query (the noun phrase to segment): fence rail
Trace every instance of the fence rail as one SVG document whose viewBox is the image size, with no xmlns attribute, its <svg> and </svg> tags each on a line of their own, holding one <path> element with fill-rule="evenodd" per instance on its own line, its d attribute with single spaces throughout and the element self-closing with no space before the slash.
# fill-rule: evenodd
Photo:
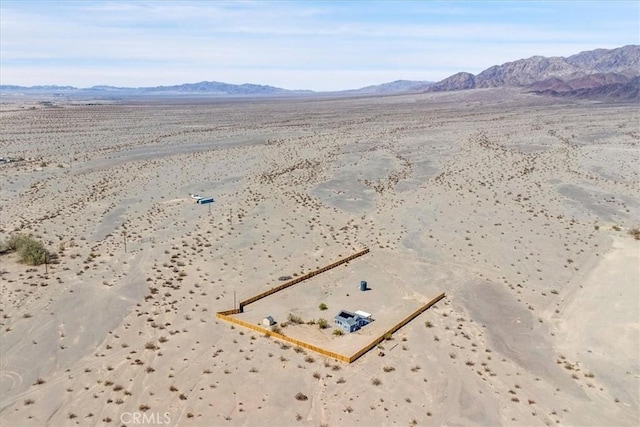
<svg viewBox="0 0 640 427">
<path fill-rule="evenodd" d="M 329 270 L 348 262 L 369 252 L 368 248 L 337 261 L 324 267 L 308 273 L 261 293 L 240 302 L 239 305 L 239 312 L 242 313 L 245 306 L 282 290 Z"/>
<path fill-rule="evenodd" d="M 324 356 L 350 364 L 372 349 L 381 342 L 385 340 L 386 336 L 394 333 L 445 297 L 446 293 L 441 293 L 426 304 L 422 306 L 367 345 L 355 353 L 351 356 L 345 356 L 308 343 L 300 340 L 295 339 L 254 324 L 232 317 L 231 315 L 240 313 L 240 309 L 229 310 L 216 313 L 216 317 L 220 319 L 252 330 L 260 333 L 266 336 L 275 338 L 295 345 L 299 347 L 307 349 Z"/>
<path fill-rule="evenodd" d="M 348 363 L 351 363 L 356 360 L 369 351 L 385 339 L 386 336 L 394 333 L 435 304 L 444 298 L 447 295 L 443 292 L 431 300 L 426 304 L 416 310 L 408 316 L 377 338 L 350 357 Z"/>
<path fill-rule="evenodd" d="M 387 335 L 394 333 L 442 299 L 446 296 L 444 292 L 434 298 L 427 303 L 416 310 L 383 334 L 349 357 L 322 348 L 272 331 L 260 326 L 230 316 L 232 315 L 242 313 L 245 306 L 308 279 L 352 260 L 369 252 L 369 248 L 337 261 L 322 268 L 318 269 L 247 299 L 240 302 L 238 308 L 219 312 L 216 313 L 216 317 L 229 322 L 255 331 L 261 333 L 266 336 L 272 337 L 312 351 L 322 355 L 328 357 L 347 363 L 351 363 L 359 358 L 384 340 Z"/>
<path fill-rule="evenodd" d="M 266 336 L 275 338 L 292 344 L 299 347 L 307 349 L 322 355 L 328 357 L 347 363 L 350 363 L 350 358 L 348 357 L 299 340 L 269 330 L 263 327 L 225 315 L 220 312 L 215 316 L 226 321 L 242 326 L 260 333 Z"/>
</svg>

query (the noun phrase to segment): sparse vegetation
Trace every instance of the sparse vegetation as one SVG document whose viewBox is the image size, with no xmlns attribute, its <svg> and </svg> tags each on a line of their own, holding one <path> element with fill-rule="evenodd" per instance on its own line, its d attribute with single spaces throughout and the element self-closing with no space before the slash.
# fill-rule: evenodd
<svg viewBox="0 0 640 427">
<path fill-rule="evenodd" d="M 321 303 L 319 306 L 319 309 L 323 311 L 328 309 L 328 307 L 325 303 Z"/>
<path fill-rule="evenodd" d="M 145 344 L 145 349 L 151 350 L 155 350 L 158 349 L 158 348 L 155 343 L 154 343 L 150 341 Z"/>
<path fill-rule="evenodd" d="M 304 394 L 302 392 L 298 392 L 295 396 L 295 399 L 299 401 L 304 401 L 308 400 L 308 397 Z"/>
<path fill-rule="evenodd" d="M 0 245 L 0 254 L 8 252 L 17 252 L 20 262 L 28 265 L 37 266 L 56 258 L 56 255 L 48 252 L 42 243 L 30 236 L 22 234 L 16 234 L 9 237 L 9 239 L 4 243 Z"/>
<path fill-rule="evenodd" d="M 303 324 L 304 322 L 301 317 L 292 313 L 289 313 L 287 320 L 291 323 L 296 324 Z"/>
</svg>

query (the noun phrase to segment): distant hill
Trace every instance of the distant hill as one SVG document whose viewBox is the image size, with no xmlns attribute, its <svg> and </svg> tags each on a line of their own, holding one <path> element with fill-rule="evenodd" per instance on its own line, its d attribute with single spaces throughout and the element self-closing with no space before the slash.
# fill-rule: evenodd
<svg viewBox="0 0 640 427">
<path fill-rule="evenodd" d="M 477 75 L 462 72 L 449 77 L 430 86 L 427 90 L 431 92 L 498 87 L 518 87 L 531 89 L 534 93 L 545 94 L 564 94 L 568 96 L 589 97 L 615 97 L 626 100 L 634 94 L 632 79 L 640 74 L 640 45 L 629 45 L 623 47 L 609 50 L 603 49 L 582 52 L 568 57 L 550 57 L 536 56 L 490 67 Z M 621 94 L 626 89 L 632 90 L 629 94 Z"/>
<path fill-rule="evenodd" d="M 531 91 L 536 94 L 563 97 L 568 97 L 582 99 L 596 99 L 605 101 L 635 101 L 640 100 L 640 75 L 623 82 L 606 83 L 595 85 L 574 85 L 577 87 L 571 87 L 571 82 L 559 88 L 550 88 Z"/>
<path fill-rule="evenodd" d="M 476 84 L 474 75 L 466 72 L 460 72 L 430 86 L 427 91 L 435 92 L 446 91 L 458 90 L 471 89 L 475 88 Z"/>
<path fill-rule="evenodd" d="M 38 86 L 26 87 L 11 85 L 0 85 L 0 91 L 6 92 L 44 94 L 51 94 L 55 93 L 96 95 L 107 94 L 135 95 L 172 94 L 178 95 L 197 94 L 216 96 L 246 96 L 299 94 L 312 93 L 312 91 L 302 90 L 289 90 L 266 85 L 246 84 L 237 85 L 212 81 L 204 81 L 197 83 L 191 83 L 171 86 L 141 87 L 136 88 L 101 85 L 85 88 L 78 88 L 70 86 Z"/>
<path fill-rule="evenodd" d="M 140 88 L 140 90 L 149 93 L 165 93 L 169 92 L 176 93 L 200 93 L 224 95 L 252 95 L 275 94 L 298 93 L 307 93 L 312 91 L 289 90 L 266 85 L 248 84 L 244 84 L 238 85 L 212 81 L 205 81 L 197 83 L 176 85 L 174 86 L 163 86 L 144 88 Z"/>
<path fill-rule="evenodd" d="M 41 85 L 28 87 L 12 85 L 0 85 L 0 90 L 5 91 L 33 92 L 47 92 L 68 91 L 77 91 L 78 88 L 70 86 L 43 85 Z"/>
<path fill-rule="evenodd" d="M 396 81 L 375 85 L 367 86 L 362 88 L 342 91 L 339 93 L 352 94 L 387 94 L 409 92 L 420 92 L 425 90 L 434 83 L 429 81 L 396 80 Z"/>
</svg>

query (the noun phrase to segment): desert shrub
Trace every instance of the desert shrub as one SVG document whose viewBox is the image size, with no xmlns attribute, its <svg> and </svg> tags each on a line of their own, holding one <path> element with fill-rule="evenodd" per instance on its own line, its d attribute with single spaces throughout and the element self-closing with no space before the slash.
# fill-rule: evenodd
<svg viewBox="0 0 640 427">
<path fill-rule="evenodd" d="M 151 341 L 150 341 L 145 344 L 145 349 L 152 350 L 156 350 L 158 347 Z"/>
<path fill-rule="evenodd" d="M 295 396 L 296 400 L 303 401 L 309 400 L 308 399 L 308 397 L 304 394 L 302 392 L 298 392 Z"/>
<path fill-rule="evenodd" d="M 323 318 L 321 318 L 317 320 L 318 327 L 321 329 L 325 329 L 329 327 L 327 320 Z"/>
<path fill-rule="evenodd" d="M 344 334 L 344 332 L 340 329 L 334 329 L 333 331 L 333 335 L 338 336 L 340 336 Z"/>
<path fill-rule="evenodd" d="M 321 303 L 319 306 L 319 309 L 322 310 L 327 310 L 328 308 L 326 304 L 325 303 Z"/>
<path fill-rule="evenodd" d="M 9 237 L 9 238 L 4 244 L 0 245 L 0 253 L 11 252 L 17 252 L 19 257 L 20 262 L 30 265 L 40 265 L 53 258 L 52 254 L 47 251 L 42 243 L 29 236 L 21 234 L 16 234 Z"/>
<path fill-rule="evenodd" d="M 635 240 L 640 240 L 640 228 L 636 227 L 631 229 L 630 229 L 628 233 L 632 236 L 633 236 Z"/>
<path fill-rule="evenodd" d="M 10 236 L 8 240 L 3 244 L 3 249 L 7 251 L 17 251 L 20 247 L 24 245 L 29 238 L 28 236 L 21 234 L 15 234 Z"/>
<path fill-rule="evenodd" d="M 294 324 L 303 324 L 304 322 L 300 316 L 295 315 L 292 313 L 291 312 L 288 316 L 288 321 Z"/>
</svg>

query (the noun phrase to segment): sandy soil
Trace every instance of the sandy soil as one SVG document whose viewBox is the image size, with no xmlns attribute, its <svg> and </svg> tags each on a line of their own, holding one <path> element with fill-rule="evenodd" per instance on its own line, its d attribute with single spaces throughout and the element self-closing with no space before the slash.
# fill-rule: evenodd
<svg viewBox="0 0 640 427">
<path fill-rule="evenodd" d="M 0 156 L 26 160 L 0 165 L 0 239 L 19 232 L 32 234 L 60 256 L 57 264 L 35 267 L 19 264 L 13 254 L 0 257 L 0 420 L 3 425 L 327 425 L 638 425 L 640 421 L 640 243 L 627 232 L 640 224 L 640 114 L 637 107 L 557 100 L 493 89 L 454 93 L 334 99 L 64 104 L 54 107 L 5 101 L 0 110 Z M 214 312 L 232 307 L 234 291 L 238 300 L 282 283 L 277 278 L 307 272 L 367 247 L 371 254 L 253 305 L 246 315 L 256 322 L 268 313 L 280 320 L 292 312 L 306 319 L 331 318 L 341 309 L 368 311 L 377 320 L 356 334 L 334 338 L 311 324 L 286 328 L 348 352 L 386 322 L 392 323 L 441 291 L 448 296 L 383 343 L 384 358 L 374 350 L 349 366 L 301 351 L 215 319 Z M 188 196 L 193 193 L 215 197 L 215 204 L 200 207 Z M 368 280 L 372 290 L 362 293 L 357 289 L 360 280 Z"/>
</svg>

